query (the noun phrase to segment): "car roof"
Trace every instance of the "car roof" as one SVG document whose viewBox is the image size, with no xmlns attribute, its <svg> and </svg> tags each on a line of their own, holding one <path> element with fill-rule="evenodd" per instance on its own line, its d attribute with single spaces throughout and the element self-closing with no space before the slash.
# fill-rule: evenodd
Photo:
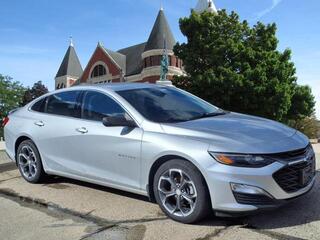
<svg viewBox="0 0 320 240">
<path fill-rule="evenodd" d="M 89 89 L 93 87 L 96 88 L 100 88 L 108 90 L 117 91 L 131 90 L 135 89 L 150 88 L 154 88 L 165 87 L 162 85 L 146 83 L 103 83 L 105 84 L 87 85 L 82 85 L 78 86 L 81 87 L 83 89 L 87 88 Z"/>
</svg>

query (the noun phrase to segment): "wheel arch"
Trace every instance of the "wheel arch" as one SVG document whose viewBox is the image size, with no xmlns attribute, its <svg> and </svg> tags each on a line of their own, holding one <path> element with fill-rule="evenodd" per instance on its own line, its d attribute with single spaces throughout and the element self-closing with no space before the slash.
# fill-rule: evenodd
<svg viewBox="0 0 320 240">
<path fill-rule="evenodd" d="M 17 151 L 19 147 L 19 146 L 22 142 L 27 140 L 31 140 L 37 149 L 40 155 L 41 158 L 41 155 L 39 151 L 38 147 L 33 139 L 29 136 L 25 134 L 26 135 L 22 135 L 17 138 L 15 142 L 14 147 L 15 161 L 17 161 Z"/>
<path fill-rule="evenodd" d="M 206 189 L 208 192 L 210 199 L 210 203 L 211 201 L 211 197 L 207 182 L 205 177 L 204 176 L 204 175 L 197 165 L 196 166 L 193 162 L 186 158 L 178 155 L 172 154 L 170 155 L 165 155 L 158 158 L 152 165 L 149 172 L 147 190 L 148 196 L 151 202 L 155 202 L 155 198 L 153 189 L 153 185 L 154 177 L 156 172 L 159 168 L 162 165 L 166 162 L 170 161 L 175 159 L 189 162 L 190 163 L 195 166 L 200 173 L 203 178 L 206 185 Z"/>
<path fill-rule="evenodd" d="M 15 159 L 16 157 L 18 148 L 20 144 L 24 141 L 28 140 L 32 140 L 30 137 L 23 135 L 19 137 L 18 137 L 16 141 L 15 142 L 14 151 L 15 155 Z"/>
</svg>

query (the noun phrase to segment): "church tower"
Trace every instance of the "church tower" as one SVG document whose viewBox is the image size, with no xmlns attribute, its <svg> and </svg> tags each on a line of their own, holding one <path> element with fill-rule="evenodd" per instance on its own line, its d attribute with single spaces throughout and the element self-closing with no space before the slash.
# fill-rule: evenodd
<svg viewBox="0 0 320 240">
<path fill-rule="evenodd" d="M 142 54 L 143 68 L 141 75 L 142 82 L 149 82 L 154 83 L 160 79 L 160 68 L 162 56 L 165 50 L 168 55 L 168 61 L 169 63 L 167 76 L 168 80 L 172 80 L 174 75 L 183 75 L 184 73 L 182 69 L 182 61 L 175 56 L 173 50 L 176 41 L 170 27 L 165 15 L 162 7 L 158 13 L 158 14 L 155 22 Z"/>
<path fill-rule="evenodd" d="M 75 50 L 72 39 L 70 39 L 70 44 L 65 55 L 58 71 L 55 78 L 55 89 L 67 88 L 72 86 L 76 80 L 77 81 L 80 78 L 83 72 L 83 70 L 78 57 Z"/>
<path fill-rule="evenodd" d="M 198 2 L 194 10 L 198 13 L 201 13 L 205 11 L 212 12 L 217 12 L 217 10 L 213 1 L 214 0 L 198 0 Z"/>
</svg>

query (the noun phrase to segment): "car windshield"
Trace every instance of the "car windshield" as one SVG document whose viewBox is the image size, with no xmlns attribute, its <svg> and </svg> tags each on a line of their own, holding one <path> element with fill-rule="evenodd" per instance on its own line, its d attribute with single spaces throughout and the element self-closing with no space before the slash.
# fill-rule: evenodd
<svg viewBox="0 0 320 240">
<path fill-rule="evenodd" d="M 125 90 L 117 91 L 117 93 L 133 106 L 135 109 L 147 119 L 154 122 L 163 123 L 178 122 L 194 120 L 195 119 L 217 115 L 223 113 L 220 109 L 192 95 L 173 87 L 157 87 L 153 88 L 146 88 Z"/>
</svg>

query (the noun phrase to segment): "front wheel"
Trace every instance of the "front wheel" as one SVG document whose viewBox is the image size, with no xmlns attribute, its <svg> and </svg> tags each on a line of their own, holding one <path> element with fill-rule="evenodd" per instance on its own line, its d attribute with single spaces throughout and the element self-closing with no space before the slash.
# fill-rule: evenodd
<svg viewBox="0 0 320 240">
<path fill-rule="evenodd" d="M 184 223 L 194 223 L 204 218 L 210 212 L 210 200 L 205 181 L 201 174 L 195 166 L 188 161 L 180 160 L 171 160 L 160 166 L 155 175 L 153 187 L 156 200 L 160 207 L 166 215 L 175 220 Z"/>
</svg>

